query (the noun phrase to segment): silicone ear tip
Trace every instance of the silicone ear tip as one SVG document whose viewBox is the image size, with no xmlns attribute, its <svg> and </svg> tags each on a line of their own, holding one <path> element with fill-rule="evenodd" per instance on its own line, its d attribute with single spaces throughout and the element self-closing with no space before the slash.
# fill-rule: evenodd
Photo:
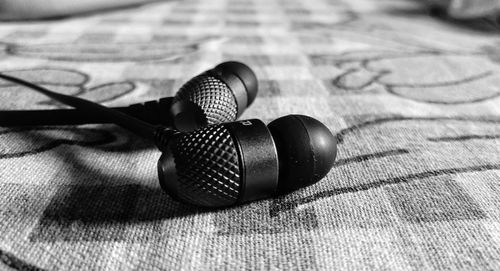
<svg viewBox="0 0 500 271">
<path fill-rule="evenodd" d="M 268 125 L 276 145 L 280 167 L 279 170 L 278 194 L 288 192 L 315 183 L 323 178 L 332 168 L 336 157 L 337 149 L 337 144 L 336 139 L 327 127 L 316 119 L 307 116 L 299 115 L 289 115 L 275 120 Z"/>
<path fill-rule="evenodd" d="M 312 149 L 315 155 L 314 182 L 316 182 L 326 176 L 333 166 L 337 155 L 337 142 L 336 138 L 324 124 L 313 118 L 301 115 L 295 115 L 302 122 L 308 132 Z"/>
<path fill-rule="evenodd" d="M 258 81 L 256 76 L 254 72 L 246 65 L 240 62 L 232 61 L 224 62 L 215 67 L 231 73 L 241 79 L 246 88 L 248 101 L 247 103 L 247 107 L 251 105 L 255 99 L 257 95 L 258 89 Z"/>
</svg>

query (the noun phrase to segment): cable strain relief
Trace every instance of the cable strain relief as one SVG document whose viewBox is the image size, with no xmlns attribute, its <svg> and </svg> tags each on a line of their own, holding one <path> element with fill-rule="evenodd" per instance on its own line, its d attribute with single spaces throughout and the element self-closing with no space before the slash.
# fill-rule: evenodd
<svg viewBox="0 0 500 271">
<path fill-rule="evenodd" d="M 156 129 L 156 130 L 154 134 L 154 140 L 156 145 L 161 152 L 166 151 L 171 140 L 182 133 L 178 131 L 171 128 L 161 126 Z"/>
<path fill-rule="evenodd" d="M 127 113 L 135 117 L 152 124 L 156 125 L 160 125 L 170 127 L 174 127 L 174 122 L 172 117 L 171 110 L 172 104 L 174 99 L 172 97 L 169 97 L 158 100 L 154 100 L 141 103 L 132 104 L 125 109 Z"/>
</svg>

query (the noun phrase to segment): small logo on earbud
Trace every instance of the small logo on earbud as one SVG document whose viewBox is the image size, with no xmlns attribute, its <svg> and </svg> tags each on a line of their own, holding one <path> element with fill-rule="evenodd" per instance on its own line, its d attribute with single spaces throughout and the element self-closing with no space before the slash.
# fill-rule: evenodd
<svg viewBox="0 0 500 271">
<path fill-rule="evenodd" d="M 248 120 L 244 121 L 241 121 L 240 123 L 245 126 L 251 126 L 252 124 L 252 122 Z"/>
</svg>

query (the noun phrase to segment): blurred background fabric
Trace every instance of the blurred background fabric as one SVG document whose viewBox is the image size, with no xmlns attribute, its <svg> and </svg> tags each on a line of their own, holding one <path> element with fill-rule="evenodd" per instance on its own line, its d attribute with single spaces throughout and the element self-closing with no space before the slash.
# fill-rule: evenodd
<svg viewBox="0 0 500 271">
<path fill-rule="evenodd" d="M 77 1 L 55 0 L 0 0 L 0 19 L 9 20 L 38 19 L 60 17 L 87 13 L 90 12 L 101 12 L 104 10 L 127 7 L 131 7 L 143 4 L 158 2 L 165 2 L 170 0 L 83 0 Z M 497 18 L 500 10 L 500 0 L 415 0 L 426 4 L 432 7 L 442 9 L 449 15 L 454 18 L 461 19 L 466 19 L 482 17 L 492 17 Z"/>
<path fill-rule="evenodd" d="M 288 195 L 221 210 L 200 209 L 178 203 L 165 194 L 158 185 L 156 166 L 160 153 L 149 143 L 114 125 L 96 125 L 0 128 L 0 270 L 272 270 L 500 270 L 500 39 L 498 23 L 483 20 L 459 21 L 431 12 L 422 1 L 366 0 L 212 0 L 190 0 L 156 3 L 133 8 L 81 15 L 57 20 L 0 22 L 0 71 L 37 83 L 59 92 L 88 99 L 109 106 L 121 106 L 173 95 L 185 81 L 224 60 L 239 60 L 253 68 L 259 80 L 259 96 L 241 118 L 260 118 L 267 122 L 287 114 L 307 114 L 322 121 L 337 135 L 339 152 L 335 166 L 321 182 Z M 0 110 L 59 108 L 63 106 L 24 88 L 0 80 Z"/>
<path fill-rule="evenodd" d="M 426 0 L 429 4 L 446 9 L 449 15 L 456 18 L 468 18 L 487 17 L 498 16 L 500 9 L 500 0 Z"/>
<path fill-rule="evenodd" d="M 158 2 L 165 2 L 170 0 L 81 0 L 77 1 L 55 0 L 0 0 L 0 20 L 31 20 L 68 17 L 74 15 L 79 15 L 94 12 L 100 12 L 123 8 L 132 7 L 149 3 Z"/>
</svg>

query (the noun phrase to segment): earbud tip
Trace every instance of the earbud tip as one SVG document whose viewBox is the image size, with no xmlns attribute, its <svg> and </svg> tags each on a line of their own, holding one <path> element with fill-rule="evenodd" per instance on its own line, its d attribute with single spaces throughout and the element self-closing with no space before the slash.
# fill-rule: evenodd
<svg viewBox="0 0 500 271">
<path fill-rule="evenodd" d="M 268 125 L 276 145 L 279 163 L 279 177 L 277 193 L 281 194 L 315 183 L 323 178 L 330 170 L 333 166 L 337 152 L 337 143 L 336 138 L 325 125 L 313 118 L 301 115 L 289 115 L 275 120 Z"/>
<path fill-rule="evenodd" d="M 246 88 L 247 94 L 247 107 L 251 105 L 255 99 L 257 95 L 258 89 L 258 81 L 256 76 L 254 72 L 246 65 L 242 63 L 234 61 L 227 61 L 229 62 L 224 62 L 216 66 L 216 68 L 229 72 L 241 79 Z"/>
</svg>

